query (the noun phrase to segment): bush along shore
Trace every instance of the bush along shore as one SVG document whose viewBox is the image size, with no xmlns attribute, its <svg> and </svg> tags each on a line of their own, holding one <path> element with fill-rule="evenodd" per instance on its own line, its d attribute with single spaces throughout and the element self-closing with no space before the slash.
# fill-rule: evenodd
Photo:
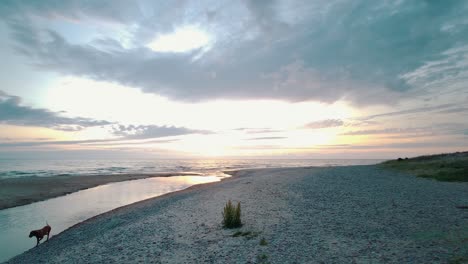
<svg viewBox="0 0 468 264">
<path fill-rule="evenodd" d="M 435 179 L 441 181 L 464 182 L 468 182 L 468 152 L 459 152 L 455 153 L 423 156 L 407 159 L 409 158 L 400 158 L 382 163 L 381 166 L 398 171 L 405 172 L 419 177 Z"/>
</svg>

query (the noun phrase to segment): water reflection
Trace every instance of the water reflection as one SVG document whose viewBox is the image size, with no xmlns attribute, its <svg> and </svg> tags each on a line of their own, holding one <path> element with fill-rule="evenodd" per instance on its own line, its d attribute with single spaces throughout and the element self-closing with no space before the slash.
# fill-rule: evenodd
<svg viewBox="0 0 468 264">
<path fill-rule="evenodd" d="M 52 227 L 51 237 L 76 224 L 89 218 L 116 208 L 139 201 L 171 192 L 183 189 L 196 184 L 218 181 L 227 175 L 215 175 L 211 176 L 177 176 L 164 178 L 158 177 L 124 182 L 112 183 L 81 191 L 64 196 L 55 198 L 48 200 L 27 205 L 0 211 L 0 263 L 35 246 L 35 239 L 28 238 L 29 231 L 44 227 L 46 220 Z"/>
</svg>

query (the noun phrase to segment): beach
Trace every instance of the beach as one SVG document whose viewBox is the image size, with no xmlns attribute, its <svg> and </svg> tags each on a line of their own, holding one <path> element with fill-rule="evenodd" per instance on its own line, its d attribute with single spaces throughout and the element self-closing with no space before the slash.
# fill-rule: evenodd
<svg viewBox="0 0 468 264">
<path fill-rule="evenodd" d="M 456 207 L 468 204 L 468 185 L 464 183 L 450 183 L 420 178 L 371 165 L 372 166 L 317 167 L 245 170 L 230 172 L 233 176 L 219 182 L 200 185 L 119 208 L 87 220 L 55 236 L 50 240 L 12 259 L 8 263 L 446 263 L 452 261 L 466 260 L 468 253 L 468 211 Z M 224 229 L 221 224 L 223 207 L 228 200 L 241 203 L 243 227 L 237 229 Z"/>
<path fill-rule="evenodd" d="M 185 175 L 197 175 L 192 173 L 155 173 L 151 174 L 134 174 L 94 175 L 87 175 L 75 176 L 69 175 L 63 176 L 41 177 L 36 177 L 32 176 L 28 177 L 0 179 L 0 210 L 4 209 L 28 204 L 52 198 L 61 196 L 81 190 L 103 185 L 108 183 L 142 179 L 153 177 L 165 177 Z"/>
</svg>

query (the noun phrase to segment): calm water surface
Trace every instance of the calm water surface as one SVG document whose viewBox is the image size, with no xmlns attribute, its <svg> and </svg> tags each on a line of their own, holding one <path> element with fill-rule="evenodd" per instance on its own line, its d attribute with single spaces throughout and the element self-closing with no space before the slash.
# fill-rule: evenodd
<svg viewBox="0 0 468 264">
<path fill-rule="evenodd" d="M 188 176 L 158 177 L 124 182 L 112 183 L 76 192 L 68 195 L 47 200 L 23 206 L 2 210 L 0 210 L 0 263 L 35 246 L 37 239 L 28 237 L 30 231 L 36 229 L 42 228 L 47 221 L 52 228 L 51 237 L 78 223 L 95 216 L 119 207 L 149 198 L 184 189 L 192 185 L 217 181 L 228 175 L 213 175 L 211 176 Z"/>
</svg>

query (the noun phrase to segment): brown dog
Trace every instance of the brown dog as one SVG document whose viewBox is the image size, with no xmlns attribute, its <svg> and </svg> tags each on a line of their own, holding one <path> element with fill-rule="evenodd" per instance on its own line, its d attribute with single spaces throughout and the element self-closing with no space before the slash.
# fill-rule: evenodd
<svg viewBox="0 0 468 264">
<path fill-rule="evenodd" d="M 46 227 L 45 225 L 42 229 L 36 230 L 34 230 L 30 232 L 29 237 L 30 238 L 34 236 L 36 237 L 37 241 L 36 247 L 37 245 L 38 247 L 39 242 L 42 240 L 45 235 L 47 235 L 47 240 L 45 241 L 48 241 L 50 232 L 51 232 L 51 228 L 46 222 Z"/>
</svg>

